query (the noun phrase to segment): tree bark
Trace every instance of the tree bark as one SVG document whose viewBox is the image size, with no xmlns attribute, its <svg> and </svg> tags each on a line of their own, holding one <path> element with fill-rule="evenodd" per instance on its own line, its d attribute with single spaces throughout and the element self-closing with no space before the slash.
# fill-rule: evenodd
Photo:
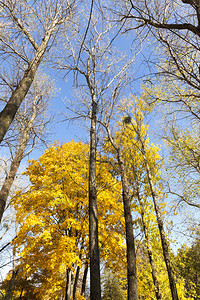
<svg viewBox="0 0 200 300">
<path fill-rule="evenodd" d="M 91 92 L 92 96 L 92 114 L 91 118 L 90 141 L 90 149 L 89 172 L 89 242 L 90 264 L 90 300 L 101 300 L 100 272 L 99 252 L 98 241 L 98 225 L 97 208 L 96 185 L 96 130 L 97 106 L 96 97 L 93 92 Z"/>
<path fill-rule="evenodd" d="M 131 210 L 128 184 L 125 167 L 120 147 L 118 147 L 112 136 L 108 126 L 105 124 L 103 124 L 107 132 L 109 141 L 115 150 L 115 152 L 117 156 L 117 160 L 119 168 L 119 172 L 121 177 L 122 187 L 122 192 L 124 211 L 125 224 L 126 236 L 126 244 L 127 266 L 127 274 L 128 288 L 128 292 L 127 296 L 128 300 L 138 300 L 138 295 L 137 276 L 136 261 L 135 242 L 133 230 L 133 226 Z"/>
<path fill-rule="evenodd" d="M 78 279 L 79 281 L 80 268 L 81 267 L 77 266 L 75 278 L 73 286 L 73 300 L 76 300 L 76 294 Z"/>
<path fill-rule="evenodd" d="M 158 281 L 156 267 L 155 262 L 153 256 L 152 248 L 149 236 L 147 227 L 145 223 L 144 217 L 145 213 L 142 201 L 140 190 L 139 180 L 138 180 L 135 168 L 133 165 L 134 173 L 134 175 L 136 183 L 136 187 L 137 195 L 140 207 L 141 213 L 142 224 L 145 237 L 147 245 L 147 251 L 151 268 L 152 277 L 154 285 L 154 287 L 156 298 L 158 300 L 162 300 L 162 298 L 159 287 L 159 283 Z"/>
<path fill-rule="evenodd" d="M 85 297 L 86 289 L 86 285 L 88 270 L 88 262 L 85 267 L 82 281 L 81 294 L 81 296 Z"/>
<path fill-rule="evenodd" d="M 143 140 L 140 134 L 140 128 L 141 124 L 137 124 L 138 128 L 135 127 L 133 123 L 132 124 L 133 130 L 134 130 L 140 143 L 141 143 L 141 147 L 140 150 L 144 160 L 146 170 L 147 178 L 149 185 L 154 205 L 154 209 L 155 209 L 158 226 L 160 234 L 163 253 L 164 259 L 166 266 L 167 269 L 170 286 L 171 293 L 172 297 L 173 300 L 179 300 L 178 295 L 173 271 L 169 254 L 169 250 L 166 237 L 165 234 L 163 222 L 160 211 L 158 201 L 158 196 L 157 196 L 153 181 L 151 174 L 151 171 L 148 162 L 147 158 L 145 145 Z"/>
<path fill-rule="evenodd" d="M 169 281 L 172 298 L 174 300 L 179 300 L 178 296 L 174 275 L 169 254 L 169 250 L 166 237 L 165 234 L 163 222 L 160 211 L 158 203 L 158 199 L 153 183 L 149 166 L 147 161 L 145 148 L 142 142 L 142 152 L 144 159 L 146 167 L 147 176 L 149 183 L 150 188 L 156 214 L 161 240 L 164 258 L 168 274 Z"/>
<path fill-rule="evenodd" d="M 6 205 L 7 200 L 13 183 L 22 159 L 23 159 L 24 152 L 30 136 L 29 132 L 32 126 L 36 116 L 37 110 L 36 103 L 36 99 L 34 99 L 33 106 L 33 111 L 29 121 L 23 132 L 21 134 L 20 144 L 15 156 L 11 163 L 9 171 L 5 179 L 0 191 L 0 224 L 2 219 L 2 218 Z"/>
<path fill-rule="evenodd" d="M 125 168 L 122 156 L 121 150 L 118 148 L 117 152 L 117 156 L 119 167 L 121 177 L 123 193 L 123 197 L 124 213 L 126 230 L 126 234 L 127 256 L 127 266 L 128 288 L 128 300 L 138 300 L 137 274 L 136 267 L 136 260 L 135 245 L 133 229 L 133 225 L 131 211 L 129 193 L 128 185 Z"/>
<path fill-rule="evenodd" d="M 73 276 L 72 271 L 71 269 L 67 269 L 66 276 L 66 287 L 65 300 L 73 300 Z"/>
<path fill-rule="evenodd" d="M 14 158 L 11 163 L 9 171 L 5 179 L 1 189 L 0 192 L 0 224 L 2 219 L 8 197 L 13 183 L 19 167 L 21 161 L 23 157 L 23 155 L 26 145 L 27 141 L 25 144 L 24 142 L 18 150 Z"/>
<path fill-rule="evenodd" d="M 42 60 L 45 52 L 47 48 L 49 40 L 53 32 L 58 21 L 56 18 L 52 23 L 50 28 L 49 29 L 46 33 L 40 45 L 37 49 L 36 53 L 33 59 L 29 64 L 28 68 L 25 72 L 23 77 L 16 88 L 13 92 L 9 100 L 4 108 L 0 113 L 0 143 L 1 143 L 14 118 L 16 114 L 16 113 L 25 97 L 28 92 L 33 81 L 38 67 Z"/>
</svg>

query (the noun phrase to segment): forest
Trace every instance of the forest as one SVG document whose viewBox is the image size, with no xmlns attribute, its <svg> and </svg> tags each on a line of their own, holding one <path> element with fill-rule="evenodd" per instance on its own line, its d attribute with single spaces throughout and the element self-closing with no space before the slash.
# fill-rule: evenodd
<svg viewBox="0 0 200 300">
<path fill-rule="evenodd" d="M 34 0 L 0 0 L 0 206 L 0 300 L 126 300 L 200 300 L 200 100 L 200 0 L 194 0 Z"/>
</svg>

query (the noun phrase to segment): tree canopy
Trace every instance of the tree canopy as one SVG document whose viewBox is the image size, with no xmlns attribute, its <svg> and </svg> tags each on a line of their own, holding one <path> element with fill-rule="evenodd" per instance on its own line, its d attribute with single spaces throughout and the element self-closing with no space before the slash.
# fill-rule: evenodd
<svg viewBox="0 0 200 300">
<path fill-rule="evenodd" d="M 57 145 L 50 148 L 37 160 L 30 160 L 28 168 L 26 172 L 30 179 L 31 184 L 30 188 L 26 193 L 18 192 L 15 202 L 16 220 L 19 225 L 18 235 L 14 242 L 15 247 L 17 247 L 20 257 L 22 258 L 20 266 L 25 277 L 34 277 L 36 273 L 40 277 L 41 285 L 39 289 L 41 297 L 47 293 L 49 298 L 53 299 L 57 293 L 64 293 L 66 282 L 66 273 L 68 269 L 72 270 L 75 278 L 77 268 L 81 269 L 87 264 L 89 247 L 88 232 L 89 231 L 88 224 L 88 170 L 89 148 L 87 144 L 77 143 L 72 141 L 61 146 Z M 98 164 L 97 176 L 98 180 L 98 185 L 99 225 L 101 233 L 99 237 L 101 257 L 110 268 L 118 269 L 117 262 L 120 259 L 124 260 L 124 249 L 123 240 L 124 226 L 121 197 L 121 185 L 112 174 L 111 170 L 108 164 Z M 100 155 L 99 159 L 104 159 Z"/>
</svg>

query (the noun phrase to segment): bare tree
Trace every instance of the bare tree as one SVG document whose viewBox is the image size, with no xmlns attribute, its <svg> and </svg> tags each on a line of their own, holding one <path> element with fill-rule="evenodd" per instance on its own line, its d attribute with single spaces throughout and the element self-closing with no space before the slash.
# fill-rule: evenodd
<svg viewBox="0 0 200 300">
<path fill-rule="evenodd" d="M 183 83 L 196 90 L 198 96 L 200 79 L 199 78 L 199 69 L 198 60 L 200 28 L 199 25 L 200 20 L 199 16 L 200 10 L 198 1 L 194 0 L 184 0 L 175 2 L 171 0 L 161 1 L 137 1 L 127 0 L 123 2 L 121 10 L 121 18 L 127 21 L 126 29 L 133 29 L 134 27 L 146 29 L 160 42 L 162 57 L 158 57 L 157 62 L 161 61 L 160 68 L 158 71 L 160 75 L 164 75 Z M 182 103 L 189 108 L 189 102 Z M 191 113 L 195 113 L 191 106 Z M 168 58 L 168 63 L 165 59 Z"/>
<path fill-rule="evenodd" d="M 166 141 L 171 158 L 168 162 L 168 171 L 173 179 L 168 184 L 168 192 L 176 199 L 178 204 L 186 204 L 199 208 L 199 193 L 196 185 L 199 180 L 199 131 L 200 111 L 199 107 L 200 87 L 200 79 L 199 56 L 200 47 L 199 43 L 200 31 L 200 8 L 199 1 L 193 0 L 184 0 L 174 1 L 170 0 L 162 1 L 144 1 L 127 0 L 116 4 L 115 10 L 118 14 L 119 20 L 125 23 L 123 29 L 133 34 L 136 29 L 141 36 L 147 35 L 152 42 L 152 46 L 153 58 L 145 62 L 151 67 L 148 81 L 149 95 L 148 103 L 158 104 L 165 118 L 164 129 L 164 133 L 159 135 Z M 176 186 L 173 186 L 173 180 Z"/>
<path fill-rule="evenodd" d="M 10 165 L 0 191 L 0 220 L 1 222 L 6 205 L 9 194 L 17 173 L 18 169 L 23 158 L 29 154 L 34 148 L 40 140 L 43 134 L 49 119 L 47 113 L 49 98 L 53 96 L 54 89 L 54 85 L 52 81 L 45 75 L 40 74 L 36 77 L 31 88 L 25 98 L 24 102 L 21 107 L 18 111 L 15 119 L 13 123 L 7 133 L 5 140 L 9 148 L 11 156 L 11 160 Z"/>
<path fill-rule="evenodd" d="M 154 51 L 152 58 L 145 62 L 151 67 L 151 74 L 147 76 L 151 77 L 152 86 L 152 90 L 154 85 L 162 85 L 163 93 L 155 95 L 155 93 L 150 94 L 150 97 L 154 103 L 167 103 L 171 105 L 171 109 L 182 119 L 184 116 L 188 120 L 195 120 L 199 123 L 200 118 L 199 113 L 200 78 L 199 74 L 199 58 L 200 14 L 200 9 L 198 1 L 194 0 L 189 0 L 171 1 L 173 0 L 160 1 L 156 0 L 152 1 L 142 1 L 126 0 L 115 5 L 115 10 L 118 14 L 120 20 L 124 22 L 123 30 L 132 32 L 133 37 L 136 29 L 141 38 L 148 35 L 152 43 L 152 52 Z"/>
<path fill-rule="evenodd" d="M 116 33 L 110 20 L 112 18 L 106 14 L 102 7 L 98 8 L 94 2 L 92 16 L 91 13 L 91 7 L 88 7 L 88 14 L 85 18 L 84 12 L 80 10 L 80 16 L 82 22 L 75 22 L 79 25 L 74 26 L 72 34 L 73 39 L 67 38 L 66 44 L 71 47 L 66 49 L 66 57 L 71 57 L 71 64 L 68 59 L 64 67 L 62 61 L 59 63 L 66 69 L 74 71 L 75 77 L 75 84 L 79 98 L 78 105 L 74 108 L 68 105 L 68 109 L 75 113 L 76 118 L 85 118 L 90 120 L 90 148 L 89 171 L 89 229 L 90 251 L 90 299 L 101 299 L 100 276 L 99 251 L 98 240 L 98 224 L 96 174 L 96 156 L 100 131 L 98 131 L 98 125 L 105 114 L 111 118 L 115 109 L 115 104 L 126 80 L 126 71 L 128 67 L 132 62 L 125 63 L 124 57 L 117 56 L 117 51 L 113 46 L 111 40 Z M 90 15 L 90 25 L 87 30 L 87 35 L 84 35 L 83 29 L 88 22 L 88 15 Z M 115 50 L 116 54 L 116 60 L 111 53 Z M 131 270 L 130 275 L 135 277 L 135 270 L 133 275 Z M 131 256 L 128 264 L 132 264 Z M 88 6 L 84 2 L 84 9 Z M 134 241 L 131 242 L 130 249 L 133 245 Z M 136 293 L 137 287 L 134 287 Z M 131 218 L 130 223 L 132 227 Z"/>
<path fill-rule="evenodd" d="M 1 85 L 7 84 L 6 76 L 3 75 L 8 72 L 9 66 L 12 68 L 20 65 L 21 69 L 17 69 L 17 73 L 12 72 L 15 81 L 10 93 L 7 97 L 7 103 L 0 113 L 0 142 L 2 141 L 20 106 L 30 88 L 36 74 L 38 67 L 42 61 L 47 50 L 49 51 L 53 43 L 55 43 L 55 39 L 58 32 L 61 27 L 70 20 L 75 3 L 74 0 L 70 1 L 56 0 L 51 1 L 49 0 L 30 1 L 20 0 L 4 0 L 0 2 L 0 21 L 3 25 L 1 28 L 0 43 L 1 65 L 2 70 L 0 80 Z"/>
</svg>

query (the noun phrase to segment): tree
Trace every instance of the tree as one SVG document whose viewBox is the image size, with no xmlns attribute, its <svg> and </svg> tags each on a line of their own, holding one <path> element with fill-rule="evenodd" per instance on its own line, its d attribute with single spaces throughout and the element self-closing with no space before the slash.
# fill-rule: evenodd
<svg viewBox="0 0 200 300">
<path fill-rule="evenodd" d="M 61 26 L 68 22 L 71 17 L 74 6 L 74 0 L 71 3 L 60 0 L 48 1 L 34 1 L 16 0 L 4 0 L 0 2 L 0 16 L 1 20 L 4 24 L 4 28 L 1 31 L 0 46 L 2 75 L 0 84 L 3 86 L 5 85 L 9 85 L 10 80 L 14 75 L 14 85 L 10 85 L 11 90 L 10 91 L 6 98 L 6 104 L 0 113 L 0 142 L 2 141 L 15 116 L 17 111 L 29 90 L 34 79 L 38 68 L 43 59 L 45 54 L 51 47 L 51 41 L 53 41 Z M 12 66 L 8 78 L 7 74 L 9 71 L 3 72 L 8 66 Z M 17 68 L 18 73 L 16 70 L 16 66 L 20 66 L 20 69 Z"/>
<path fill-rule="evenodd" d="M 104 272 L 103 281 L 103 288 L 102 299 L 105 300 L 112 300 L 116 299 L 117 300 L 121 300 L 126 299 L 125 291 L 124 291 L 121 283 L 119 279 L 108 269 L 107 271 L 107 268 Z"/>
<path fill-rule="evenodd" d="M 128 299 L 138 299 L 137 273 L 136 266 L 136 258 L 135 241 L 133 229 L 133 223 L 131 205 L 131 196 L 129 190 L 129 186 L 127 176 L 127 171 L 125 167 L 125 161 L 123 157 L 123 152 L 119 140 L 115 140 L 115 137 L 112 136 L 108 123 L 102 123 L 105 129 L 107 134 L 106 143 L 103 150 L 107 153 L 112 153 L 117 163 L 118 168 L 117 173 L 121 175 L 122 189 L 122 193 L 124 209 L 124 214 L 126 230 L 126 244 L 127 252 L 126 250 L 127 262 L 127 268 L 128 290 Z"/>
<path fill-rule="evenodd" d="M 111 57 L 112 45 L 113 25 L 104 9 L 102 3 L 99 7 L 95 2 L 92 6 L 92 14 L 90 6 L 89 10 L 90 21 L 86 36 L 84 30 L 86 20 L 88 23 L 88 16 L 85 17 L 82 11 L 80 17 L 82 21 L 78 26 L 74 27 L 72 32 L 73 40 L 67 38 L 66 49 L 66 58 L 70 57 L 71 61 L 66 59 L 66 63 L 62 61 L 62 65 L 64 69 L 72 70 L 75 75 L 75 82 L 79 95 L 80 101 L 76 109 L 67 107 L 75 114 L 75 118 L 85 118 L 90 120 L 90 157 L 89 166 L 90 170 L 89 183 L 89 201 L 90 247 L 90 278 L 91 282 L 90 287 L 91 294 L 90 295 L 91 299 L 101 299 L 100 276 L 99 251 L 98 246 L 98 215 L 97 200 L 96 179 L 96 156 L 98 144 L 97 142 L 100 137 L 97 126 L 104 115 L 109 113 L 113 114 L 114 105 L 118 97 L 119 92 L 122 88 L 122 84 L 126 76 L 126 71 L 128 66 L 132 61 L 127 63 L 120 57 L 115 60 Z M 84 6 L 87 7 L 87 5 L 84 1 Z"/>
<path fill-rule="evenodd" d="M 110 151 L 112 152 L 119 165 L 119 173 L 122 177 L 122 181 L 123 189 L 125 189 L 127 194 L 129 198 L 129 204 L 125 207 L 125 211 L 129 206 L 130 213 L 130 217 L 132 212 L 131 208 L 133 200 L 132 192 L 138 198 L 140 207 L 142 211 L 141 211 L 143 223 L 143 229 L 145 229 L 145 235 L 149 243 L 148 234 L 146 226 L 144 222 L 144 210 L 140 192 L 140 182 L 138 176 L 142 178 L 143 168 L 140 151 L 138 151 L 138 145 L 135 144 L 135 132 L 129 131 L 125 124 L 129 124 L 131 121 L 130 115 L 129 117 L 124 118 L 123 123 L 121 130 L 115 132 L 115 136 L 113 139 L 110 135 L 109 137 L 114 149 L 111 148 Z M 156 277 L 156 272 L 151 250 L 149 245 L 148 252 L 151 263 L 152 269 L 152 273 L 154 280 L 156 294 L 159 300 L 161 297 L 159 290 L 158 281 Z M 123 182 L 123 178 L 126 178 L 125 183 Z M 127 264 L 129 264 L 129 257 L 127 260 Z M 131 219 L 131 225 L 132 223 L 132 217 Z M 131 230 L 133 232 L 133 226 Z M 105 150 L 108 151 L 108 149 Z M 127 244 L 128 247 L 128 241 Z M 136 262 L 135 265 L 136 268 Z"/>
<path fill-rule="evenodd" d="M 134 132 L 138 141 L 138 146 L 140 150 L 144 164 L 147 180 L 149 186 L 150 192 L 154 205 L 160 235 L 162 246 L 163 254 L 168 274 L 171 292 L 173 299 L 178 299 L 178 296 L 174 274 L 170 258 L 168 244 L 164 228 L 161 212 L 159 206 L 159 194 L 157 190 L 156 191 L 154 169 L 153 171 L 151 166 L 152 162 L 152 158 L 150 153 L 150 149 L 145 131 L 145 127 L 143 123 L 143 115 L 142 111 L 139 106 L 138 110 L 136 107 L 134 114 L 135 119 L 134 121 L 130 120 L 130 126 Z M 155 161 L 153 161 L 153 164 L 155 164 Z"/>
<path fill-rule="evenodd" d="M 149 75 L 149 103 L 157 103 L 161 108 L 166 120 L 165 125 L 165 131 L 162 137 L 166 140 L 172 154 L 172 158 L 169 164 L 169 169 L 173 164 L 173 171 L 179 170 L 175 180 L 178 185 L 180 190 L 175 189 L 169 183 L 169 192 L 174 195 L 178 199 L 179 203 L 186 203 L 193 206 L 199 207 L 197 189 L 193 190 L 193 184 L 196 184 L 192 173 L 197 173 L 198 167 L 199 140 L 195 133 L 195 128 L 199 126 L 199 62 L 199 24 L 200 20 L 199 15 L 199 6 L 198 1 L 188 0 L 184 0 L 176 2 L 170 0 L 166 1 L 142 1 L 136 2 L 131 0 L 127 0 L 122 3 L 123 8 L 120 14 L 123 20 L 127 20 L 126 28 L 130 29 L 134 27 L 148 31 L 151 42 L 156 40 L 154 50 L 153 59 L 148 61 L 148 65 L 152 66 L 152 74 Z M 181 161 L 181 166 L 177 160 L 178 155 Z M 185 171 L 187 172 L 188 176 L 186 176 Z M 159 47 L 155 47 L 159 44 Z"/>
<path fill-rule="evenodd" d="M 168 83 L 174 80 L 188 87 L 187 97 L 181 98 L 179 93 L 180 103 L 193 117 L 198 116 L 198 109 L 195 102 L 195 94 L 198 98 L 199 84 L 199 78 L 198 53 L 199 49 L 198 40 L 200 35 L 199 24 L 199 8 L 198 1 L 192 0 L 184 0 L 176 2 L 170 0 L 166 1 L 141 1 L 137 2 L 130 0 L 122 2 L 123 7 L 120 15 L 122 18 L 133 21 L 134 25 L 139 28 L 143 27 L 150 31 L 160 44 L 163 56 L 160 56 L 157 60 L 160 67 L 160 75 L 163 75 L 167 77 Z M 127 28 L 131 28 L 129 23 L 127 23 Z M 175 98 L 174 104 L 178 103 L 176 98 Z M 170 102 L 174 102 L 172 98 Z"/>
<path fill-rule="evenodd" d="M 61 146 L 56 145 L 48 149 L 39 159 L 39 161 L 31 161 L 26 173 L 29 177 L 31 182 L 31 188 L 24 194 L 19 192 L 14 203 L 17 214 L 17 221 L 20 226 L 18 234 L 14 242 L 18 252 L 22 258 L 20 265 L 22 270 L 23 278 L 32 278 L 37 275 L 39 284 L 36 290 L 39 292 L 41 298 L 46 297 L 53 299 L 59 295 L 65 295 L 65 299 L 72 299 L 81 294 L 81 287 L 80 272 L 83 266 L 83 273 L 88 261 L 89 244 L 88 233 L 88 182 L 89 170 L 88 166 L 89 154 L 89 146 L 80 142 L 75 144 L 73 141 Z M 102 233 L 99 238 L 102 258 L 105 262 L 114 261 L 119 255 L 123 257 L 124 251 L 123 241 L 124 227 L 122 215 L 122 206 L 120 198 L 120 184 L 111 173 L 109 166 L 97 164 L 98 184 L 99 224 Z M 68 279 L 66 282 L 66 275 Z"/>
<path fill-rule="evenodd" d="M 18 266 L 17 270 L 17 274 L 14 281 L 14 286 L 12 290 L 13 296 L 12 294 L 12 299 L 19 299 L 24 300 L 28 299 L 35 300 L 39 300 L 39 293 L 36 292 L 36 288 L 37 284 L 41 284 L 38 281 L 38 277 L 36 276 L 30 279 L 24 277 L 20 268 L 20 266 Z M 5 279 L 1 283 L 0 287 L 2 292 L 7 291 L 11 280 L 13 271 L 10 271 L 7 275 Z M 2 299 L 5 299 L 6 295 L 5 297 Z"/>
<path fill-rule="evenodd" d="M 133 162 L 132 169 L 133 167 L 134 179 L 134 184 L 136 191 L 137 198 L 139 203 L 140 210 L 139 211 L 141 216 L 142 230 L 143 230 L 147 246 L 147 251 L 149 260 L 151 267 L 152 278 L 153 280 L 156 297 L 157 300 L 162 299 L 161 292 L 160 294 L 160 289 L 158 279 L 156 267 L 153 253 L 152 248 L 151 242 L 148 225 L 147 226 L 145 206 L 142 199 L 141 190 L 142 186 L 140 181 L 138 177 L 137 171 L 135 167 L 135 165 Z M 149 211 L 149 206 L 148 209 Z"/>
<path fill-rule="evenodd" d="M 127 173 L 127 178 L 131 178 L 134 183 L 133 187 L 137 196 L 140 196 L 138 186 L 140 176 L 144 182 L 143 191 L 152 198 L 156 215 L 162 246 L 163 254 L 167 269 L 171 291 L 173 299 L 178 299 L 178 296 L 171 262 L 170 255 L 161 212 L 159 205 L 159 197 L 160 191 L 155 184 L 160 180 L 159 175 L 159 165 L 155 163 L 159 156 L 157 146 L 149 145 L 148 134 L 148 126 L 144 124 L 144 117 L 143 113 L 146 108 L 145 101 L 141 98 L 135 100 L 135 105 L 133 105 L 131 111 L 131 100 L 127 101 L 122 107 L 122 111 L 125 110 L 128 116 L 124 117 L 123 124 L 119 126 L 120 130 L 115 133 L 116 142 L 120 148 L 124 162 L 125 169 Z M 154 283 L 159 287 L 155 280 L 155 271 L 154 274 Z M 138 198 L 141 205 L 141 197 Z M 133 113 L 133 119 L 131 116 Z"/>
<path fill-rule="evenodd" d="M 158 299 L 158 291 L 164 299 L 170 299 L 169 294 L 169 289 L 168 284 L 166 284 L 167 279 L 162 257 L 160 255 L 161 251 L 161 247 L 158 239 L 154 237 L 150 228 L 148 228 L 148 232 L 150 237 L 151 237 L 153 257 L 156 263 L 156 267 L 157 275 L 159 279 L 159 289 L 156 294 L 155 288 L 156 288 L 153 276 L 152 275 L 152 267 L 150 263 L 148 251 L 148 245 L 145 240 L 136 240 L 137 256 L 137 260 L 138 282 L 138 292 L 140 296 L 140 299 Z M 155 252 L 154 244 L 158 250 L 158 253 Z"/>
<path fill-rule="evenodd" d="M 132 191 L 132 203 L 134 203 L 135 210 L 139 212 L 141 219 L 141 227 L 145 237 L 148 257 L 151 267 L 151 271 L 153 280 L 156 299 L 162 299 L 159 285 L 158 278 L 154 256 L 152 249 L 151 240 L 150 236 L 151 236 L 149 228 L 150 228 L 149 221 L 155 219 L 151 211 L 152 209 L 147 197 L 151 196 L 148 186 L 145 171 L 145 167 L 139 144 L 135 132 L 131 130 L 130 125 L 132 120 L 129 114 L 128 116 L 123 119 L 123 125 L 121 128 L 121 132 L 115 134 L 118 135 L 118 138 L 121 146 L 127 172 L 128 181 Z M 159 157 L 158 150 L 160 149 L 152 144 L 148 145 L 149 151 L 148 156 L 151 155 L 151 170 L 153 173 L 155 183 L 159 178 L 159 173 L 158 169 L 159 165 Z M 146 108 L 142 97 L 141 97 L 135 101 L 135 109 L 131 110 L 136 120 L 141 115 L 141 111 L 147 110 L 147 106 Z M 143 123 L 141 127 L 141 132 L 143 136 L 147 136 L 147 129 Z M 128 107 L 134 106 L 130 100 Z M 136 204 L 134 201 L 139 202 Z M 151 213 L 151 217 L 149 216 Z"/>
<path fill-rule="evenodd" d="M 47 111 L 49 99 L 53 96 L 54 85 L 52 81 L 46 82 L 50 79 L 47 76 L 40 73 L 40 79 L 36 77 L 31 88 L 25 98 L 23 103 L 21 107 L 18 111 L 15 119 L 6 135 L 5 142 L 10 150 L 11 160 L 10 166 L 1 188 L 0 193 L 0 220 L 1 222 L 6 205 L 9 194 L 17 173 L 19 167 L 21 162 L 25 156 L 31 153 L 31 152 L 39 141 L 43 133 L 48 122 L 46 111 Z"/>
<path fill-rule="evenodd" d="M 169 185 L 169 193 L 175 196 L 178 200 L 178 204 L 182 204 L 185 203 L 190 206 L 196 208 L 200 208 L 199 199 L 199 192 L 198 188 L 199 176 L 199 136 L 196 129 L 196 127 L 194 124 L 191 129 L 186 129 L 184 130 L 177 125 L 172 124 L 171 128 L 169 128 L 169 133 L 165 135 L 164 139 L 169 147 L 170 152 L 169 163 L 172 169 L 173 170 L 176 169 L 176 175 L 175 177 L 172 171 L 170 173 L 170 167 L 168 171 L 171 175 L 172 180 L 176 183 L 176 190 L 173 184 Z"/>
<path fill-rule="evenodd" d="M 177 274 L 179 277 L 184 278 L 184 282 L 185 288 L 186 289 L 185 296 L 189 298 L 190 297 L 193 299 L 199 299 L 200 295 L 200 291 L 199 278 L 200 277 L 199 273 L 200 268 L 199 264 L 200 260 L 200 253 L 199 249 L 200 249 L 199 245 L 200 241 L 199 236 L 199 232 L 197 232 L 195 239 L 191 246 L 186 245 L 182 245 L 178 252 L 176 256 L 176 261 L 175 265 Z"/>
</svg>

